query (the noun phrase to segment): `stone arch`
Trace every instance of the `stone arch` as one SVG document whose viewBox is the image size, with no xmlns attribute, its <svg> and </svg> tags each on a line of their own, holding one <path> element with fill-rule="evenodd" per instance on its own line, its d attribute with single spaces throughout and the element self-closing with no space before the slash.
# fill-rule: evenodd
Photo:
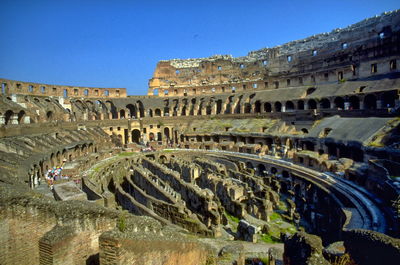
<svg viewBox="0 0 400 265">
<path fill-rule="evenodd" d="M 257 165 L 258 173 L 261 175 L 266 175 L 268 173 L 265 165 L 263 164 L 259 164 Z"/>
<path fill-rule="evenodd" d="M 152 132 L 150 132 L 149 135 L 149 141 L 154 141 L 155 139 L 154 133 Z"/>
<path fill-rule="evenodd" d="M 350 106 L 349 104 L 350 109 L 360 109 L 360 105 L 359 98 L 356 96 L 352 96 L 349 98 L 349 102 Z"/>
<path fill-rule="evenodd" d="M 317 109 L 317 103 L 314 99 L 310 99 L 309 101 L 308 99 L 308 109 Z"/>
<path fill-rule="evenodd" d="M 164 134 L 167 140 L 170 139 L 170 131 L 168 127 L 165 127 L 164 130 Z"/>
<path fill-rule="evenodd" d="M 11 110 L 7 110 L 4 115 L 5 120 L 5 124 L 7 125 L 10 124 L 10 120 L 11 121 L 14 114 L 15 113 Z"/>
<path fill-rule="evenodd" d="M 161 110 L 157 108 L 156 110 L 155 108 L 154 116 L 156 117 L 160 117 L 161 115 Z"/>
<path fill-rule="evenodd" d="M 319 103 L 320 104 L 320 108 L 323 109 L 330 109 L 331 107 L 331 105 L 329 99 L 325 98 L 322 98 Z"/>
<path fill-rule="evenodd" d="M 251 113 L 251 104 L 249 103 L 244 103 L 244 113 Z"/>
<path fill-rule="evenodd" d="M 341 97 L 336 97 L 334 100 L 334 107 L 337 109 L 342 109 L 343 111 L 344 107 L 344 99 Z"/>
<path fill-rule="evenodd" d="M 133 118 L 137 118 L 137 111 L 136 106 L 133 105 L 133 104 L 130 104 L 126 105 L 126 107 L 129 111 L 129 116 L 127 117 Z"/>
<path fill-rule="evenodd" d="M 254 167 L 252 163 L 253 162 L 247 161 L 246 164 L 246 168 L 249 168 L 254 169 Z"/>
<path fill-rule="evenodd" d="M 18 114 L 18 124 L 23 124 L 24 122 L 25 115 L 25 111 L 23 110 L 21 110 Z"/>
<path fill-rule="evenodd" d="M 294 111 L 295 109 L 294 103 L 291 101 L 287 101 L 285 105 L 285 111 Z"/>
<path fill-rule="evenodd" d="M 140 130 L 137 129 L 133 129 L 135 130 L 132 130 L 131 135 L 132 133 L 132 142 L 139 143 L 141 135 L 141 134 Z"/>
<path fill-rule="evenodd" d="M 121 109 L 119 113 L 120 113 L 120 119 L 124 119 L 125 117 L 125 110 L 123 109 Z"/>
<path fill-rule="evenodd" d="M 54 116 L 54 115 L 52 111 L 47 111 L 46 116 L 47 120 L 52 120 Z"/>
<path fill-rule="evenodd" d="M 282 106 L 281 102 L 277 101 L 278 102 L 275 102 L 274 106 L 274 110 L 277 112 L 281 112 L 282 110 Z"/>
<path fill-rule="evenodd" d="M 264 105 L 264 111 L 267 112 L 272 112 L 272 107 L 270 103 L 269 102 L 265 102 Z"/>
<path fill-rule="evenodd" d="M 117 109 L 114 104 L 110 101 L 106 101 L 106 105 L 108 109 L 108 110 L 111 114 L 111 118 L 113 119 L 117 119 L 118 118 L 118 114 Z"/>
<path fill-rule="evenodd" d="M 373 110 L 377 108 L 377 99 L 375 95 L 373 94 L 369 94 L 365 96 L 364 101 L 364 108 L 367 109 L 371 109 Z"/>
<path fill-rule="evenodd" d="M 395 102 L 398 97 L 397 91 L 389 91 L 382 93 L 381 97 L 382 101 L 382 108 L 391 108 L 395 107 Z"/>
</svg>

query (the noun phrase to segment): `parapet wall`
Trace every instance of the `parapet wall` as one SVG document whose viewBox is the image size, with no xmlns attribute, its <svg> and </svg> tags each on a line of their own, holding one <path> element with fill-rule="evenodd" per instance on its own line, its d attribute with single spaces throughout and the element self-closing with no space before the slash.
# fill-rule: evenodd
<svg viewBox="0 0 400 265">
<path fill-rule="evenodd" d="M 1 94 L 11 95 L 12 94 L 19 94 L 39 96 L 50 96 L 80 98 L 110 98 L 127 97 L 126 88 L 101 88 L 83 87 L 73 86 L 55 85 L 26 82 L 17 81 L 4 79 L 0 79 L 1 88 Z"/>
</svg>

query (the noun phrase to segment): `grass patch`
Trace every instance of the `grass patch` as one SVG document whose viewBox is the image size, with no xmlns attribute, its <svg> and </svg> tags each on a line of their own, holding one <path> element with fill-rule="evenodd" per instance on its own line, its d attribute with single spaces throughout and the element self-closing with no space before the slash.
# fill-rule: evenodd
<svg viewBox="0 0 400 265">
<path fill-rule="evenodd" d="M 227 218 L 231 221 L 235 223 L 239 223 L 240 220 L 238 220 L 240 219 L 230 214 L 226 211 L 225 210 L 225 214 Z"/>
<path fill-rule="evenodd" d="M 261 236 L 261 240 L 266 243 L 279 243 L 282 242 L 278 239 L 269 234 L 262 234 Z"/>
<path fill-rule="evenodd" d="M 282 220 L 282 216 L 278 213 L 274 212 L 275 213 L 272 213 L 270 217 L 270 221 L 273 221 Z"/>
<path fill-rule="evenodd" d="M 163 149 L 162 152 L 167 153 L 176 151 L 177 150 L 167 149 Z"/>
</svg>

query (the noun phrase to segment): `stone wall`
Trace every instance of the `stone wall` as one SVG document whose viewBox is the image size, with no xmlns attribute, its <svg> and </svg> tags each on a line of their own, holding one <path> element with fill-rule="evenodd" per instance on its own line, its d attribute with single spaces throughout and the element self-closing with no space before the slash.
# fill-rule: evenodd
<svg viewBox="0 0 400 265">
<path fill-rule="evenodd" d="M 29 95 L 42 96 L 48 96 L 80 98 L 104 98 L 127 97 L 126 88 L 104 88 L 82 87 L 74 86 L 54 85 L 37 83 L 17 81 L 14 80 L 0 79 L 0 83 L 4 89 L 1 93 L 6 95 L 17 94 Z"/>
</svg>

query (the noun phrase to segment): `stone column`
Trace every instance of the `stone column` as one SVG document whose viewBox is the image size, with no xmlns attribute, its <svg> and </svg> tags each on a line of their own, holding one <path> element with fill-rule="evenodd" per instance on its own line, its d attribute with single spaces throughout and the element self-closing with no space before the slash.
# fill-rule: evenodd
<svg viewBox="0 0 400 265">
<path fill-rule="evenodd" d="M 0 125 L 4 125 L 5 123 L 5 119 L 4 115 L 0 115 Z"/>
<path fill-rule="evenodd" d="M 344 110 L 349 110 L 350 106 L 350 102 L 346 101 L 344 103 Z"/>
<path fill-rule="evenodd" d="M 10 117 L 11 123 L 9 124 L 18 124 L 18 114 L 13 114 L 11 118 Z"/>
<path fill-rule="evenodd" d="M 306 102 L 304 102 L 304 110 L 308 110 L 308 103 Z"/>
<path fill-rule="evenodd" d="M 382 106 L 383 104 L 381 103 L 383 103 L 381 99 L 379 99 L 376 101 L 376 105 L 377 109 L 383 109 L 381 108 L 385 107 L 387 106 Z"/>
</svg>

